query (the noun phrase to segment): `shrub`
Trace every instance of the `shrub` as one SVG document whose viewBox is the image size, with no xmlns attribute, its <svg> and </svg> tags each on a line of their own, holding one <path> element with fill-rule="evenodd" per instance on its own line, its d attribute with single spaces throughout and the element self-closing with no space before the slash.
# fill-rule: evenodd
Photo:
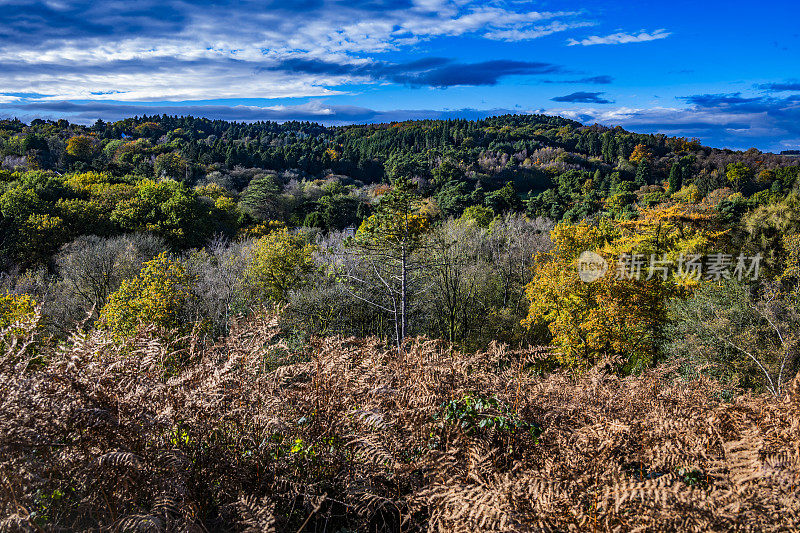
<svg viewBox="0 0 800 533">
<path fill-rule="evenodd" d="M 495 216 L 494 212 L 491 208 L 478 205 L 474 205 L 466 208 L 463 213 L 462 219 L 472 221 L 480 227 L 488 228 Z"/>
<path fill-rule="evenodd" d="M 152 325 L 163 331 L 180 330 L 186 331 L 190 327 L 186 311 L 187 304 L 192 295 L 191 289 L 192 279 L 187 273 L 184 265 L 180 261 L 170 258 L 165 251 L 154 259 L 145 263 L 143 268 L 135 278 L 123 281 L 119 289 L 108 298 L 108 302 L 101 311 L 100 323 L 118 336 L 130 336 L 143 324 Z"/>
<path fill-rule="evenodd" d="M 124 279 L 133 278 L 141 269 L 144 262 L 151 259 L 166 249 L 165 241 L 155 236 L 147 234 L 136 234 L 109 238 L 93 236 L 81 236 L 63 247 L 55 259 L 58 274 L 72 291 L 72 307 L 80 306 L 82 311 L 87 312 L 93 308 L 98 312 L 106 303 L 110 295 L 119 289 Z"/>
<path fill-rule="evenodd" d="M 757 531 L 796 531 L 800 525 L 797 411 L 800 406 L 800 381 L 780 403 L 767 396 L 741 395 L 733 403 L 715 400 L 719 387 L 711 380 L 676 381 L 665 369 L 623 379 L 599 372 L 578 376 L 557 372 L 541 378 L 527 371 L 527 363 L 543 354 L 494 346 L 488 352 L 465 354 L 424 339 L 408 339 L 404 358 L 373 339 L 314 339 L 306 357 L 291 357 L 292 343 L 280 336 L 274 315 L 261 315 L 239 324 L 217 345 L 196 344 L 199 356 L 167 380 L 159 371 L 158 356 L 176 357 L 176 347 L 144 331 L 120 345 L 101 332 L 84 333 L 71 343 L 49 350 L 40 371 L 0 362 L 0 453 L 2 528 L 14 531 L 361 531 L 377 533 L 499 531 L 728 531 L 748 528 Z"/>
<path fill-rule="evenodd" d="M 748 286 L 733 279 L 717 283 L 705 283 L 689 299 L 673 301 L 670 307 L 672 350 L 676 356 L 687 357 L 695 362 L 695 366 L 710 365 L 719 374 L 751 388 L 766 390 L 776 396 L 781 396 L 789 383 L 800 369 L 800 359 L 798 355 L 800 319 L 796 301 L 774 284 L 764 284 L 760 286 Z"/>
<path fill-rule="evenodd" d="M 8 293 L 0 297 L 0 331 L 7 329 L 20 321 L 33 315 L 36 309 L 36 303 L 28 294 L 16 295 Z"/>
</svg>

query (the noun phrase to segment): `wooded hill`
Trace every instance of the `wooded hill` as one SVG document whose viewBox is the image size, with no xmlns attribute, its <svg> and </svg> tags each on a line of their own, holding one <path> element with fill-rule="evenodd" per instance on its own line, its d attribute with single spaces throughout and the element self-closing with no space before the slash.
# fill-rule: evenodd
<svg viewBox="0 0 800 533">
<path fill-rule="evenodd" d="M 700 199 L 721 188 L 742 194 L 720 204 L 720 210 L 732 220 L 752 207 L 786 195 L 794 186 L 800 169 L 796 159 L 755 151 L 739 152 L 702 147 L 697 141 L 658 135 L 645 135 L 543 115 L 507 115 L 479 120 L 417 121 L 374 125 L 329 127 L 303 122 L 245 124 L 191 117 L 143 116 L 85 127 L 62 121 L 33 120 L 30 126 L 14 119 L 0 122 L 0 242 L 4 269 L 45 263 L 60 246 L 83 234 L 110 235 L 145 230 L 158 234 L 177 250 L 204 245 L 214 234 L 232 236 L 263 221 L 280 221 L 290 226 L 311 226 L 328 230 L 356 226 L 371 213 L 376 193 L 395 176 L 411 177 L 418 184 L 420 195 L 432 199 L 430 209 L 440 216 L 459 216 L 470 206 L 488 207 L 495 214 L 516 211 L 558 220 L 579 220 L 601 213 L 632 218 L 638 205 L 655 205 L 684 186 L 696 186 Z"/>
</svg>

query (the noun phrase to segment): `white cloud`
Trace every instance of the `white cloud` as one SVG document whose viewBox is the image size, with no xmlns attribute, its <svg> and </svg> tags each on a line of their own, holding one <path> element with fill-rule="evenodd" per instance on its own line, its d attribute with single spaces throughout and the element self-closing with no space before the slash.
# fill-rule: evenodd
<svg viewBox="0 0 800 533">
<path fill-rule="evenodd" d="M 559 32 L 582 27 L 594 26 L 597 23 L 586 21 L 582 21 L 567 23 L 557 21 L 549 24 L 534 26 L 528 29 L 517 29 L 519 28 L 490 31 L 483 36 L 488 39 L 511 42 L 536 39 Z"/>
<path fill-rule="evenodd" d="M 3 89 L 9 92 L 46 94 L 49 100 L 85 99 L 96 100 L 169 100 L 261 97 L 301 97 L 337 94 L 332 88 L 352 81 L 378 83 L 373 80 L 326 74 L 288 74 L 261 68 L 291 56 L 346 64 L 365 59 L 365 55 L 398 50 L 436 38 L 469 35 L 492 40 L 516 41 L 533 39 L 587 25 L 575 12 L 549 12 L 524 9 L 521 4 L 467 0 L 415 0 L 411 6 L 375 9 L 360 2 L 326 0 L 314 8 L 297 8 L 290 2 L 278 6 L 245 0 L 234 7 L 210 4 L 201 10 L 180 0 L 162 0 L 156 5 L 138 10 L 124 3 L 91 3 L 80 9 L 56 2 L 49 6 L 59 12 L 51 21 L 44 14 L 35 22 L 41 26 L 25 28 L 10 23 L 8 37 L 0 37 L 0 69 L 3 73 Z"/>
<path fill-rule="evenodd" d="M 4 94 L 0 94 L 0 104 L 10 103 L 15 102 L 20 100 L 20 98 L 16 96 Z"/>
<path fill-rule="evenodd" d="M 276 98 L 326 96 L 341 93 L 326 88 L 320 83 L 339 81 L 328 77 L 323 78 L 300 74 L 273 73 L 255 74 L 251 68 L 216 67 L 212 64 L 199 68 L 187 67 L 148 71 L 144 69 L 129 73 L 87 74 L 78 73 L 61 75 L 56 79 L 45 74 L 16 80 L 22 92 L 36 91 L 48 95 L 38 99 L 43 101 L 76 100 L 153 101 L 160 100 L 176 101 L 233 98 Z"/>
<path fill-rule="evenodd" d="M 591 36 L 580 40 L 568 39 L 568 46 L 573 46 L 577 45 L 586 46 L 608 44 L 617 44 L 636 43 L 652 41 L 667 38 L 672 34 L 664 29 L 659 29 L 649 33 L 641 30 L 638 34 L 621 33 L 622 32 L 604 36 Z"/>
</svg>

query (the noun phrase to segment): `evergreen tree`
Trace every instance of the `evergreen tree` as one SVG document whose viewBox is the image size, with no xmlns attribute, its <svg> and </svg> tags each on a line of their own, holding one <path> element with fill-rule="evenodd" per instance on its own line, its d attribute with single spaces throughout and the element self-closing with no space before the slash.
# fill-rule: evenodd
<svg viewBox="0 0 800 533">
<path fill-rule="evenodd" d="M 650 166 L 647 160 L 643 159 L 639 163 L 635 176 L 635 181 L 637 185 L 642 186 L 648 184 L 650 179 Z"/>
<path fill-rule="evenodd" d="M 261 174 L 254 177 L 243 193 L 240 202 L 241 208 L 255 218 L 262 220 L 269 220 L 277 218 L 281 213 L 279 198 L 281 188 L 273 174 Z"/>
<path fill-rule="evenodd" d="M 669 176 L 669 193 L 674 193 L 681 189 L 682 183 L 682 170 L 679 164 L 673 164 Z"/>
<path fill-rule="evenodd" d="M 392 188 L 382 196 L 376 211 L 360 225 L 352 246 L 357 260 L 356 268 L 342 273 L 351 286 L 351 294 L 362 301 L 391 314 L 394 320 L 396 341 L 399 349 L 408 333 L 410 309 L 419 285 L 418 273 L 424 262 L 423 254 L 419 253 L 424 245 L 424 234 L 429 230 L 429 221 L 419 210 L 420 204 L 415 184 L 403 175 L 392 181 Z M 376 274 L 372 280 L 356 272 L 361 271 Z"/>
</svg>

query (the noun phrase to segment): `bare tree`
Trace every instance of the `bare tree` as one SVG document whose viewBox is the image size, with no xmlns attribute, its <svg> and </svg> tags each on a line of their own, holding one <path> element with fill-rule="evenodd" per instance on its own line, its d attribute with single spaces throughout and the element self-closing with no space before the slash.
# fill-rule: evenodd
<svg viewBox="0 0 800 533">
<path fill-rule="evenodd" d="M 756 287 L 751 287 L 732 280 L 716 285 L 709 285 L 697 291 L 691 299 L 674 303 L 672 313 L 677 330 L 675 346 L 678 350 L 703 356 L 740 374 L 746 373 L 749 368 L 762 377 L 766 389 L 775 396 L 782 395 L 788 382 L 797 374 L 800 361 L 798 350 L 800 343 L 800 317 L 796 303 L 774 283 L 764 283 Z"/>
<path fill-rule="evenodd" d="M 480 309 L 482 301 L 479 296 L 483 287 L 489 283 L 492 265 L 485 260 L 485 256 L 482 252 L 485 242 L 487 231 L 468 220 L 450 219 L 445 221 L 431 232 L 429 239 L 430 262 L 428 270 L 431 283 L 430 300 L 434 322 L 444 323 L 442 329 L 450 342 L 464 341 L 470 331 L 473 321 L 482 319 Z"/>
<path fill-rule="evenodd" d="M 355 236 L 347 241 L 344 254 L 337 259 L 338 273 L 353 297 L 391 314 L 394 320 L 397 346 L 401 348 L 409 330 L 409 318 L 415 297 L 421 292 L 422 280 L 420 272 L 426 263 L 424 235 L 428 229 L 428 219 L 419 212 L 419 203 L 416 194 L 416 187 L 409 179 L 399 178 L 393 182 L 392 189 L 383 195 L 375 213 L 363 223 Z"/>
<path fill-rule="evenodd" d="M 552 245 L 549 234 L 554 227 L 552 220 L 543 218 L 529 219 L 523 215 L 508 212 L 504 217 L 496 219 L 491 225 L 487 238 L 487 244 L 490 260 L 495 266 L 499 282 L 502 307 L 507 308 L 519 313 L 525 304 L 524 287 L 532 278 L 532 268 L 536 254 L 549 250 Z"/>
<path fill-rule="evenodd" d="M 213 240 L 206 249 L 190 253 L 187 258 L 188 269 L 194 280 L 193 290 L 197 298 L 193 299 L 197 306 L 194 313 L 198 319 L 210 320 L 218 331 L 224 333 L 228 331 L 232 316 L 246 314 L 251 308 L 255 299 L 247 285 L 245 277 L 252 242 L 229 241 L 221 237 Z"/>
<path fill-rule="evenodd" d="M 167 248 L 162 238 L 147 234 L 134 234 L 108 238 L 93 236 L 83 236 L 65 245 L 55 259 L 58 274 L 79 300 L 73 304 L 82 306 L 87 311 L 93 308 L 99 311 L 105 304 L 109 295 L 118 289 L 124 279 L 132 277 L 138 273 L 143 263 Z"/>
</svg>

